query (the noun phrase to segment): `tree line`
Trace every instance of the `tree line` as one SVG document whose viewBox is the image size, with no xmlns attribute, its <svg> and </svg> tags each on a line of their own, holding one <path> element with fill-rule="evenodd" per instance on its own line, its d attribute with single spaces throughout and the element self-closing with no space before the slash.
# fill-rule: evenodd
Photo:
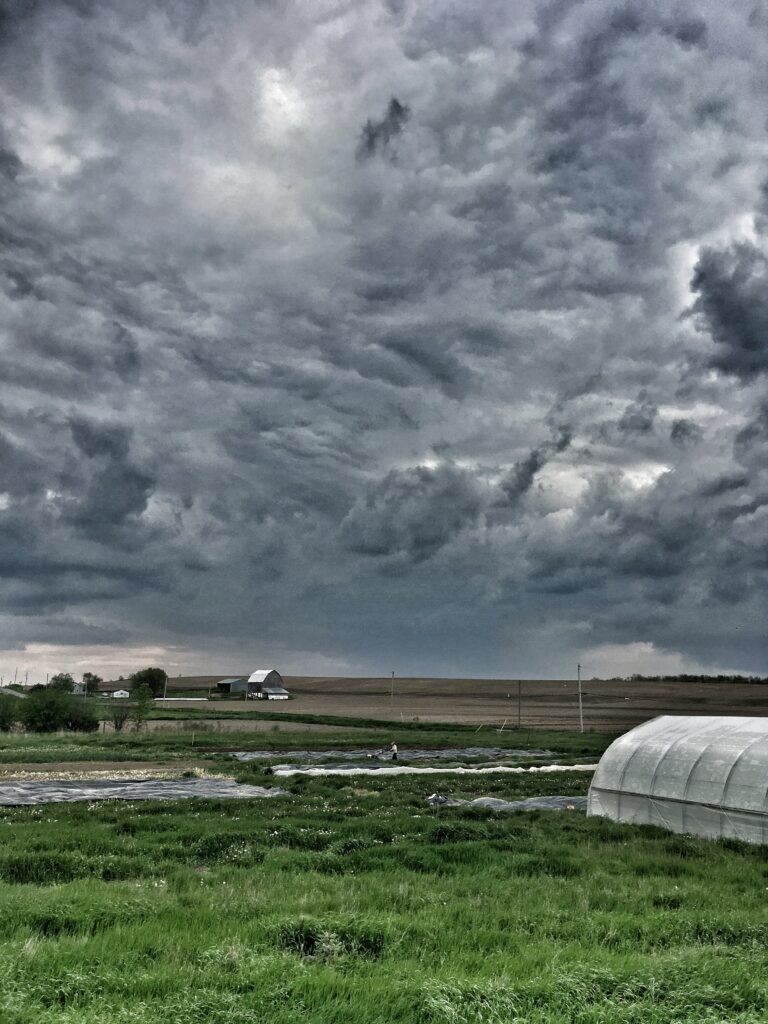
<svg viewBox="0 0 768 1024">
<path fill-rule="evenodd" d="M 25 691 L 19 687 L 12 687 L 29 695 L 22 699 L 5 694 L 0 694 L 0 731 L 9 732 L 18 726 L 27 731 L 47 733 L 65 730 L 81 732 L 93 732 L 99 728 L 100 719 L 92 703 L 82 697 L 98 696 L 103 679 L 87 671 L 81 680 L 85 691 L 80 694 L 73 693 L 76 683 L 71 673 L 57 673 L 44 685 L 38 684 Z M 115 731 L 122 731 L 128 724 L 139 730 L 149 715 L 154 697 L 162 695 L 167 681 L 167 676 L 163 669 L 151 667 L 134 672 L 126 682 L 130 685 L 131 700 L 111 700 L 104 703 Z"/>
<path fill-rule="evenodd" d="M 678 674 L 646 675 L 636 673 L 628 677 L 627 681 L 636 682 L 689 682 L 693 683 L 702 682 L 733 683 L 759 684 L 768 682 L 768 677 L 762 677 L 755 675 L 727 674 L 711 675 L 676 673 Z"/>
</svg>

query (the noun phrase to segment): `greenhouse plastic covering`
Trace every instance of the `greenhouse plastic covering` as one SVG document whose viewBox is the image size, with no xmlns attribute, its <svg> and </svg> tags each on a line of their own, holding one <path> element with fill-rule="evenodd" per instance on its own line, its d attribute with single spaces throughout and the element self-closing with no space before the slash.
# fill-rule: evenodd
<svg viewBox="0 0 768 1024">
<path fill-rule="evenodd" d="M 768 718 L 709 716 L 661 716 L 637 727 L 615 741 L 604 753 L 593 779 L 588 796 L 588 814 L 631 824 L 653 824 L 678 833 L 688 833 L 708 838 L 735 838 L 754 843 L 768 843 Z"/>
</svg>

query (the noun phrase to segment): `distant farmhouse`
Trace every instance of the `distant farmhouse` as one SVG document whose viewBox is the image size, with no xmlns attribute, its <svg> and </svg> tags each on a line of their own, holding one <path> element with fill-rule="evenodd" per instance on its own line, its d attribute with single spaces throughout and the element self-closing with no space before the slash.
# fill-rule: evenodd
<svg viewBox="0 0 768 1024">
<path fill-rule="evenodd" d="M 252 672 L 247 682 L 247 699 L 285 700 L 289 699 L 289 693 L 285 687 L 283 679 L 275 669 L 263 669 Z"/>
<path fill-rule="evenodd" d="M 130 691 L 122 688 L 112 690 L 110 689 L 101 690 L 99 693 L 99 697 L 104 698 L 111 698 L 126 699 L 130 698 Z"/>
</svg>

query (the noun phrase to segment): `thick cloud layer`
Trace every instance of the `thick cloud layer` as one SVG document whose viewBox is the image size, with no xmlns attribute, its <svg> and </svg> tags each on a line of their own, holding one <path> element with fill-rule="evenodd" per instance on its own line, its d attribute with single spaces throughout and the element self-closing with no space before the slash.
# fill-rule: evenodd
<svg viewBox="0 0 768 1024">
<path fill-rule="evenodd" d="M 172 670 L 234 670 L 272 660 L 288 671 L 560 675 L 580 662 L 619 673 L 680 667 L 764 672 L 768 519 L 768 247 L 764 83 L 768 22 L 755 5 L 525 2 L 193 3 L 54 3 L 4 5 L 0 75 L 0 307 L 3 389 L 0 411 L 0 673 L 22 667 L 130 669 L 150 656 Z"/>
</svg>

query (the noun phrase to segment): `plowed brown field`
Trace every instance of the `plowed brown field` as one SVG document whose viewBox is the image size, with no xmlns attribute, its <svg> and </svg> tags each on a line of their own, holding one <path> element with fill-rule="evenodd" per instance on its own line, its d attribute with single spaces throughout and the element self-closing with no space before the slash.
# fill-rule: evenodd
<svg viewBox="0 0 768 1024">
<path fill-rule="evenodd" d="M 417 678 L 392 680 L 385 678 L 284 677 L 293 700 L 264 703 L 238 700 L 186 705 L 231 713 L 259 710 L 275 713 L 333 715 L 375 719 L 496 725 L 521 726 L 577 729 L 579 725 L 577 685 L 575 680 L 511 680 Z M 585 681 L 582 685 L 585 729 L 619 732 L 661 714 L 728 715 L 768 716 L 768 684 L 698 682 L 694 683 L 599 681 Z M 222 676 L 175 678 L 169 682 L 169 697 L 174 690 L 206 689 Z"/>
</svg>

